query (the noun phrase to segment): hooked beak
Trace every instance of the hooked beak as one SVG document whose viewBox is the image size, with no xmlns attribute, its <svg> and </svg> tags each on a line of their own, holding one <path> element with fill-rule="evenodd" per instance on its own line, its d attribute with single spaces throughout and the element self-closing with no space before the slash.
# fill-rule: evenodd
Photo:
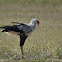
<svg viewBox="0 0 62 62">
<path fill-rule="evenodd" d="M 39 27 L 40 22 L 38 20 L 37 23 Z"/>
</svg>

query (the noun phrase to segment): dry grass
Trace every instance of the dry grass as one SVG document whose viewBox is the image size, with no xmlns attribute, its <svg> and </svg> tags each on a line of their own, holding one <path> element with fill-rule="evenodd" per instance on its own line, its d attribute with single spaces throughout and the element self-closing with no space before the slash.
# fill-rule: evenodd
<svg viewBox="0 0 62 62">
<path fill-rule="evenodd" d="M 62 50 L 62 16 L 61 18 L 62 14 L 62 8 L 61 4 L 59 5 L 53 5 L 55 6 L 48 4 L 50 5 L 45 4 L 45 6 L 43 2 L 43 5 L 42 5 L 35 3 L 36 4 L 29 3 L 33 5 L 25 4 L 24 6 L 24 3 L 20 4 L 22 0 L 20 0 L 17 2 L 16 2 L 17 0 L 14 3 L 13 0 L 10 1 L 12 2 L 9 2 L 9 0 L 7 2 L 5 1 L 4 3 L 4 0 L 0 0 L 1 4 L 0 5 L 0 26 L 7 25 L 12 25 L 11 22 L 15 21 L 20 22 L 24 22 L 29 23 L 29 21 L 30 19 L 36 17 L 34 18 L 38 18 L 40 22 L 40 26 L 39 27 L 37 26 L 35 31 L 33 32 L 31 36 L 29 36 L 25 43 L 24 47 L 25 57 L 27 57 L 23 60 L 13 60 L 13 58 L 16 54 L 18 57 L 18 59 L 19 59 L 19 55 L 21 57 L 21 55 L 18 54 L 20 53 L 19 40 L 19 36 L 16 36 L 12 35 L 8 36 L 7 34 L 3 33 L 0 32 L 0 59 L 1 59 L 0 61 L 3 62 L 22 62 L 20 61 L 25 62 L 42 62 L 40 61 L 44 62 L 48 61 L 49 62 L 55 61 L 57 62 L 61 62 L 60 58 L 62 58 L 62 52 L 61 54 Z"/>
</svg>

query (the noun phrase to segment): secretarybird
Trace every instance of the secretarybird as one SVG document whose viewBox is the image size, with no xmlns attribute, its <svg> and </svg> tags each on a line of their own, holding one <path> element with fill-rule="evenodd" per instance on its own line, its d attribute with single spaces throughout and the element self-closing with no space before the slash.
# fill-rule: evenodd
<svg viewBox="0 0 62 62">
<path fill-rule="evenodd" d="M 25 41 L 27 38 L 33 31 L 36 27 L 36 23 L 37 24 L 39 25 L 39 21 L 38 20 L 34 18 L 35 19 L 31 19 L 29 24 L 23 23 L 13 22 L 11 23 L 16 23 L 16 25 L 8 26 L 4 26 L 0 27 L 2 30 L 3 28 L 2 32 L 6 32 L 18 35 L 20 36 L 20 45 L 22 56 L 23 59 L 24 57 L 23 46 Z"/>
</svg>

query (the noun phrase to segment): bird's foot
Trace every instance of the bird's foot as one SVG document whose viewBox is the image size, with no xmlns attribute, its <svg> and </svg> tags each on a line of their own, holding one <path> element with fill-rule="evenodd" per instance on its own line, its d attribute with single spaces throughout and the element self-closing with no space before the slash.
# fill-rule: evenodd
<svg viewBox="0 0 62 62">
<path fill-rule="evenodd" d="M 20 60 L 22 58 L 18 55 L 15 55 L 13 59 L 14 60 Z"/>
<path fill-rule="evenodd" d="M 25 59 L 25 57 L 26 56 L 22 55 L 22 59 Z"/>
</svg>

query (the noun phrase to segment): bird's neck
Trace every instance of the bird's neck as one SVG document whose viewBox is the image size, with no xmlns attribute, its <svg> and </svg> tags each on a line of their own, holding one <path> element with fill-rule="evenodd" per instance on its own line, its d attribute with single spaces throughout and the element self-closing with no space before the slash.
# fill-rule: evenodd
<svg viewBox="0 0 62 62">
<path fill-rule="evenodd" d="M 33 24 L 31 25 L 36 26 L 36 22 L 35 21 L 31 21 L 30 24 Z"/>
<path fill-rule="evenodd" d="M 33 31 L 36 27 L 36 22 L 32 21 L 31 20 L 30 24 L 33 29 Z"/>
</svg>

